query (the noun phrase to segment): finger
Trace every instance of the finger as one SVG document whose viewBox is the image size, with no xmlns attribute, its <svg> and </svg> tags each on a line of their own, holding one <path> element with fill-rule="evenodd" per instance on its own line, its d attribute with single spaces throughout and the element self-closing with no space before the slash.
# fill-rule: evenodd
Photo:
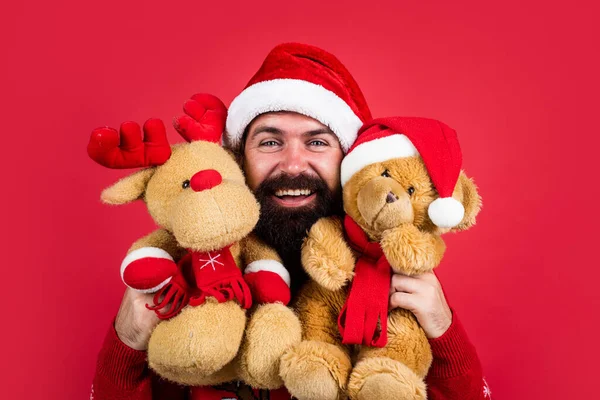
<svg viewBox="0 0 600 400">
<path fill-rule="evenodd" d="M 437 276 L 434 272 L 428 272 L 414 277 L 428 284 L 427 291 L 422 293 L 429 294 L 430 297 L 435 294 L 441 301 L 445 307 L 449 308 L 449 306 L 446 298 L 446 294 Z"/>
<path fill-rule="evenodd" d="M 435 286 L 440 287 L 441 287 L 441 285 L 435 273 L 430 271 L 430 272 L 423 273 L 418 275 L 415 275 L 414 278 L 428 283 Z"/>
<path fill-rule="evenodd" d="M 415 295 L 409 293 L 403 292 L 394 292 L 390 297 L 389 301 L 389 305 L 390 309 L 398 308 L 402 308 L 411 311 L 415 309 L 417 305 L 417 299 Z"/>
<path fill-rule="evenodd" d="M 392 275 L 391 283 L 390 292 L 396 292 L 417 293 L 421 292 L 424 288 L 427 283 L 413 277 L 399 274 Z"/>
<path fill-rule="evenodd" d="M 120 147 L 124 150 L 131 150 L 140 147 L 142 144 L 142 134 L 140 126 L 135 122 L 129 121 L 121 124 L 120 129 Z"/>
</svg>

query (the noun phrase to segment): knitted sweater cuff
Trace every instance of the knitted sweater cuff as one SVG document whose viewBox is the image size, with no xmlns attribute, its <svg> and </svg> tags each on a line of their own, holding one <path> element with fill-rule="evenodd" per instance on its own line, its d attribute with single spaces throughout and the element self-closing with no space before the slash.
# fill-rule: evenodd
<svg viewBox="0 0 600 400">
<path fill-rule="evenodd" d="M 453 312 L 453 319 L 450 327 L 443 335 L 437 338 L 429 340 L 433 355 L 433 362 L 431 368 L 428 373 L 431 377 L 444 378 L 449 378 L 463 375 L 471 370 L 479 367 L 479 360 L 474 347 L 468 338 L 466 333 L 458 317 Z"/>
<path fill-rule="evenodd" d="M 146 352 L 133 349 L 124 344 L 118 337 L 114 327 L 114 320 L 106 337 L 98 358 L 97 365 L 97 374 L 101 376 L 115 387 L 125 390 L 132 390 L 138 387 L 142 380 L 148 377 L 148 373 Z"/>
</svg>

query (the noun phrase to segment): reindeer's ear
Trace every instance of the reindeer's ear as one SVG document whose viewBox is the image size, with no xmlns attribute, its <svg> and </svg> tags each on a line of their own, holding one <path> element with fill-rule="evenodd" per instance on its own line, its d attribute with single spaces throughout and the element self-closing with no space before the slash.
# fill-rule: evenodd
<svg viewBox="0 0 600 400">
<path fill-rule="evenodd" d="M 464 171 L 461 171 L 455 190 L 454 197 L 462 203 L 465 211 L 464 216 L 460 224 L 453 228 L 452 231 L 459 231 L 468 229 L 474 225 L 476 221 L 476 217 L 482 207 L 481 198 L 478 193 L 477 188 L 473 181 L 465 175 Z"/>
<path fill-rule="evenodd" d="M 101 200 L 105 203 L 115 205 L 125 204 L 141 198 L 145 192 L 148 182 L 155 172 L 155 168 L 147 168 L 136 172 L 118 181 L 114 184 L 104 190 L 101 195 Z"/>
</svg>

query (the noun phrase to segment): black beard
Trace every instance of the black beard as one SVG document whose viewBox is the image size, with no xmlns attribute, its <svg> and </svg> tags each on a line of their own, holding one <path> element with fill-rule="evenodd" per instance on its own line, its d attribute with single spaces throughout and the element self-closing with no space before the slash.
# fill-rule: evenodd
<svg viewBox="0 0 600 400">
<path fill-rule="evenodd" d="M 256 234 L 266 243 L 274 248 L 279 254 L 290 272 L 300 267 L 300 251 L 303 241 L 312 225 L 320 218 L 336 214 L 342 214 L 342 205 L 340 193 L 333 193 L 322 179 L 306 175 L 301 175 L 294 177 L 283 174 L 273 178 L 269 178 L 262 182 L 255 191 L 255 195 L 261 206 L 260 218 L 255 229 Z M 316 200 L 311 204 L 306 206 L 291 208 L 284 207 L 276 203 L 272 197 L 276 191 L 283 189 L 308 189 L 316 194 Z"/>
</svg>

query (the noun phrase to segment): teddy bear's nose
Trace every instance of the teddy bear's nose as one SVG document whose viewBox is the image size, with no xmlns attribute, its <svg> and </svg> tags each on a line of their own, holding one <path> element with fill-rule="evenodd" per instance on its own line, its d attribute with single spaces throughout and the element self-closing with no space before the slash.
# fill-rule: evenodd
<svg viewBox="0 0 600 400">
<path fill-rule="evenodd" d="M 222 182 L 222 178 L 221 174 L 217 171 L 212 169 L 204 170 L 198 172 L 193 175 L 190 181 L 190 185 L 193 190 L 197 192 L 210 189 L 218 185 Z"/>
<path fill-rule="evenodd" d="M 387 195 L 386 198 L 386 203 L 392 203 L 398 200 L 398 198 L 394 193 L 390 191 Z"/>
</svg>

